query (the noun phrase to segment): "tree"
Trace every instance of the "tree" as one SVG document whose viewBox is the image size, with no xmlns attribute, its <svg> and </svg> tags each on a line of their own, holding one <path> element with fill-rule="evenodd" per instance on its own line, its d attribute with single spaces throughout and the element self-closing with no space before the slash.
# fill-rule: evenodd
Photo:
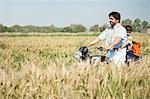
<svg viewBox="0 0 150 99">
<path fill-rule="evenodd" d="M 137 32 L 141 32 L 141 21 L 138 17 L 137 19 L 135 19 L 132 25 L 133 31 Z"/>
<path fill-rule="evenodd" d="M 95 25 L 91 27 L 90 26 L 90 31 L 97 32 L 101 31 L 99 29 L 99 25 L 97 24 Z"/>
<path fill-rule="evenodd" d="M 150 24 L 146 27 L 150 28 Z"/>
<path fill-rule="evenodd" d="M 13 32 L 22 32 L 22 27 L 18 25 L 12 25 L 14 26 L 10 27 L 12 33 Z"/>
<path fill-rule="evenodd" d="M 142 28 L 147 28 L 148 26 L 148 22 L 147 21 L 143 21 L 142 24 Z"/>
<path fill-rule="evenodd" d="M 122 24 L 125 25 L 130 25 L 131 27 L 132 23 L 132 20 L 128 19 L 124 19 L 126 20 L 122 20 Z"/>
<path fill-rule="evenodd" d="M 85 32 L 86 31 L 86 27 L 85 27 L 81 24 L 79 24 L 76 26 L 77 32 Z"/>
<path fill-rule="evenodd" d="M 4 31 L 4 27 L 1 23 L 0 25 L 0 33 L 3 33 Z"/>
<path fill-rule="evenodd" d="M 101 33 L 102 32 L 108 27 L 108 24 L 103 24 L 103 25 L 99 27 Z"/>
<path fill-rule="evenodd" d="M 71 27 L 64 27 L 63 30 L 63 32 L 68 32 L 72 33 L 73 31 Z"/>
<path fill-rule="evenodd" d="M 10 29 L 8 27 L 4 26 L 3 28 L 4 32 L 10 32 Z"/>
<path fill-rule="evenodd" d="M 70 30 L 71 33 L 84 32 L 86 31 L 86 27 L 85 27 L 81 24 L 71 24 L 70 29 L 71 27 L 71 32 Z"/>
</svg>

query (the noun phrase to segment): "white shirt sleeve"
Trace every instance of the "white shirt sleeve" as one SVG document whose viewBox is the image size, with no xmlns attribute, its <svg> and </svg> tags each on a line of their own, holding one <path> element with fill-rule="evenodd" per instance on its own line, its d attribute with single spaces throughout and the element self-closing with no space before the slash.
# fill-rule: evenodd
<svg viewBox="0 0 150 99">
<path fill-rule="evenodd" d="M 98 36 L 100 40 L 105 40 L 106 38 L 106 36 L 107 28 Z"/>
<path fill-rule="evenodd" d="M 126 39 L 126 35 L 127 37 L 126 33 L 126 29 L 124 27 L 120 27 L 118 30 L 118 32 L 117 37 L 121 37 L 122 39 Z"/>
</svg>

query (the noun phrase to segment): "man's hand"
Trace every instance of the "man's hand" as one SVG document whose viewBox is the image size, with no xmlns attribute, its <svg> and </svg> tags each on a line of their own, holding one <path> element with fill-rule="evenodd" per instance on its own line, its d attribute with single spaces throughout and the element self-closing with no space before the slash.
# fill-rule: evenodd
<svg viewBox="0 0 150 99">
<path fill-rule="evenodd" d="M 109 46 L 107 46 L 107 48 L 106 46 L 104 50 L 108 51 L 112 48 Z"/>
<path fill-rule="evenodd" d="M 111 45 L 107 47 L 105 47 L 107 51 L 111 49 L 120 42 L 122 38 L 118 37 L 117 37 Z"/>
<path fill-rule="evenodd" d="M 117 49 L 119 50 L 118 51 L 122 49 L 122 47 L 121 47 Z"/>
</svg>

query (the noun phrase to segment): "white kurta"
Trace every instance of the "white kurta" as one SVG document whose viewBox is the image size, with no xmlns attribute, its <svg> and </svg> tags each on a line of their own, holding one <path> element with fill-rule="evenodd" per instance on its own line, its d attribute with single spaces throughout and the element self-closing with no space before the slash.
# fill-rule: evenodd
<svg viewBox="0 0 150 99">
<path fill-rule="evenodd" d="M 118 48 L 124 44 L 127 39 L 126 29 L 119 23 L 117 23 L 114 27 L 114 28 L 109 27 L 104 30 L 99 36 L 100 40 L 106 40 L 106 45 L 109 46 L 113 43 L 116 38 L 117 37 L 121 37 L 122 39 L 118 44 L 114 46 L 114 48 Z M 117 63 L 117 65 L 124 64 L 126 57 L 125 59 L 126 55 L 126 48 L 124 48 L 118 51 L 115 51 L 111 50 L 108 52 L 108 56 L 112 62 L 113 61 L 116 65 Z"/>
</svg>

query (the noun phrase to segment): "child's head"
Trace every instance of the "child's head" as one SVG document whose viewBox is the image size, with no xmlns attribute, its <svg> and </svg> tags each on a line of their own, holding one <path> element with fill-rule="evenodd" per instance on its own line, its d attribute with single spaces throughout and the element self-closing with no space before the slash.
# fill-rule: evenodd
<svg viewBox="0 0 150 99">
<path fill-rule="evenodd" d="M 126 25 L 125 28 L 127 32 L 127 36 L 130 36 L 131 30 L 132 32 L 132 27 L 130 25 Z"/>
</svg>

